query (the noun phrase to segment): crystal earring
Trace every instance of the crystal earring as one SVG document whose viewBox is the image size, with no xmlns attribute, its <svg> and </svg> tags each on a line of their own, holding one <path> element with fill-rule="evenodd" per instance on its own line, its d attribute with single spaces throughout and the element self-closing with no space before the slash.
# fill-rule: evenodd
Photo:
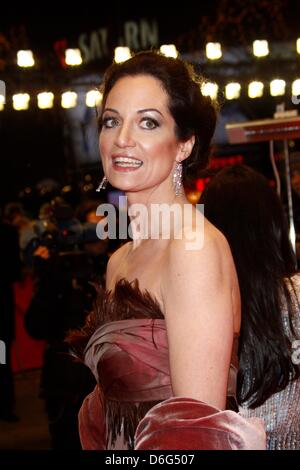
<svg viewBox="0 0 300 470">
<path fill-rule="evenodd" d="M 97 189 L 96 188 L 96 192 L 100 192 L 101 190 L 106 188 L 108 182 L 108 178 L 107 180 L 106 176 L 103 176 L 103 178 L 100 183 Z"/>
<path fill-rule="evenodd" d="M 173 185 L 174 191 L 176 196 L 179 196 L 181 194 L 182 190 L 182 163 L 180 162 L 176 162 L 175 171 L 174 169 L 173 178 Z"/>
</svg>

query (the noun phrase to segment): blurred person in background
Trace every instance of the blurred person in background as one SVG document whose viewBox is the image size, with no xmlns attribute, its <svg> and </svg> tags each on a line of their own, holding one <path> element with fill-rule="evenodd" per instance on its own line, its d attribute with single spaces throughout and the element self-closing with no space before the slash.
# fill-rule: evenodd
<svg viewBox="0 0 300 470">
<path fill-rule="evenodd" d="M 15 335 L 15 306 L 13 288 L 13 283 L 20 279 L 21 273 L 21 267 L 19 247 L 18 233 L 15 227 L 0 220 L 0 340 L 5 343 L 6 357 L 6 364 L 0 364 L 0 420 L 12 422 L 19 421 L 14 412 L 15 399 L 13 374 L 11 366 L 11 348 Z"/>
<path fill-rule="evenodd" d="M 13 225 L 19 232 L 19 233 L 26 227 L 27 227 L 30 222 L 30 219 L 26 213 L 21 203 L 17 202 L 12 202 L 7 204 L 6 203 L 3 214 L 3 220 L 7 223 Z"/>
<path fill-rule="evenodd" d="M 24 261 L 22 256 L 23 254 L 23 250 L 27 242 L 28 234 L 32 234 L 33 220 L 25 210 L 23 204 L 19 202 L 10 202 L 5 205 L 3 213 L 3 220 L 10 225 L 16 228 L 18 232 L 21 259 Z M 25 270 L 28 275 L 29 270 L 25 269 L 29 267 L 24 262 L 22 268 L 23 272 Z"/>
<path fill-rule="evenodd" d="M 100 264 L 101 271 L 105 277 L 106 266 L 109 258 L 126 240 L 112 239 L 107 238 L 103 240 L 91 241 L 85 244 L 85 249 L 93 255 L 98 256 L 98 260 Z M 94 200 L 88 199 L 79 204 L 75 212 L 78 219 L 82 224 L 97 224 L 102 221 L 104 223 L 105 216 L 101 216 L 97 215 L 97 208 L 102 204 L 108 203 L 103 199 Z M 118 202 L 114 201 L 113 207 L 114 206 L 116 213 L 116 222 L 118 227 L 119 221 L 119 213 Z"/>
<path fill-rule="evenodd" d="M 203 192 L 200 201 L 204 206 L 205 215 L 226 237 L 231 248 L 238 275 L 241 294 L 242 319 L 238 353 L 239 365 L 237 397 L 240 407 L 240 414 L 245 417 L 258 417 L 264 419 L 266 428 L 268 449 L 300 449 L 300 385 L 299 370 L 300 354 L 293 350 L 300 335 L 300 276 L 296 269 L 296 260 L 288 235 L 288 229 L 281 201 L 263 176 L 248 167 L 242 165 L 225 168 L 214 177 Z"/>
<path fill-rule="evenodd" d="M 83 364 L 72 362 L 64 338 L 69 329 L 82 325 L 95 297 L 95 290 L 91 282 L 96 279 L 101 282 L 101 269 L 97 269 L 93 256 L 83 247 L 90 242 L 97 242 L 96 231 L 96 224 L 92 224 L 87 227 L 74 216 L 73 209 L 61 197 L 57 197 L 41 207 L 39 220 L 34 222 L 31 235 L 27 233 L 26 260 L 33 265 L 35 280 L 35 291 L 25 318 L 26 329 L 33 338 L 47 340 L 42 370 L 41 387 L 41 396 L 45 401 L 53 449 L 62 449 L 73 450 L 81 448 L 77 425 L 77 415 L 83 399 L 93 389 L 95 382 L 90 370 Z"/>
<path fill-rule="evenodd" d="M 104 279 L 106 267 L 109 257 L 111 254 L 111 245 L 112 241 L 108 238 L 102 240 L 98 238 L 95 238 L 95 225 L 102 221 L 104 222 L 104 216 L 100 216 L 95 213 L 100 204 L 104 203 L 104 200 L 93 200 L 89 199 L 80 203 L 75 210 L 75 214 L 78 220 L 87 227 L 91 228 L 86 233 L 83 249 L 92 256 L 95 263 L 95 271 Z"/>
</svg>

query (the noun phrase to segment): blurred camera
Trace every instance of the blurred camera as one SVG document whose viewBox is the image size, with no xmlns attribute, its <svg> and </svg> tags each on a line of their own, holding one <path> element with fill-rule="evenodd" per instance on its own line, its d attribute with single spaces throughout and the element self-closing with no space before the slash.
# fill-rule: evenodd
<svg viewBox="0 0 300 470">
<path fill-rule="evenodd" d="M 44 204 L 40 209 L 39 218 L 32 223 L 30 227 L 25 229 L 21 238 L 21 246 L 25 263 L 37 267 L 44 265 L 36 254 L 36 250 L 43 245 L 48 249 L 49 255 L 48 266 L 50 263 L 53 270 L 61 278 L 65 277 L 72 278 L 88 278 L 93 268 L 91 258 L 82 248 L 85 243 L 98 241 L 96 230 L 97 223 L 88 223 L 82 224 L 74 215 L 72 207 L 65 202 L 62 198 L 57 197 L 49 203 Z"/>
</svg>

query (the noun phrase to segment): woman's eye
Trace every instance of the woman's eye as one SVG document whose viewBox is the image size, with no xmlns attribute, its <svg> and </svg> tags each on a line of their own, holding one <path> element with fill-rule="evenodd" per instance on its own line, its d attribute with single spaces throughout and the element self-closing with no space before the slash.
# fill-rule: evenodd
<svg viewBox="0 0 300 470">
<path fill-rule="evenodd" d="M 143 118 L 141 122 L 142 122 L 142 127 L 149 130 L 154 129 L 159 126 L 159 123 L 155 120 L 151 118 Z"/>
<path fill-rule="evenodd" d="M 104 119 L 103 117 L 102 123 L 103 127 L 107 128 L 111 128 L 115 127 L 118 123 L 118 120 L 114 117 L 105 117 Z"/>
</svg>

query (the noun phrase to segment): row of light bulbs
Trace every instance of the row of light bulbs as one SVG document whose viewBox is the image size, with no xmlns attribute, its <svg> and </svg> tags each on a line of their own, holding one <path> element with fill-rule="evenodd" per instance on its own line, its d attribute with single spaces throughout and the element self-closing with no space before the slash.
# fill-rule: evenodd
<svg viewBox="0 0 300 470">
<path fill-rule="evenodd" d="M 68 66 L 76 66 L 81 65 L 83 61 L 80 49 L 77 48 L 73 49 L 69 48 L 65 50 L 65 61 Z M 33 53 L 31 50 L 21 50 L 17 52 L 17 64 L 21 67 L 31 67 L 35 65 L 35 61 Z M 269 48 L 269 44 L 267 40 L 254 40 L 252 46 L 253 55 L 257 57 L 264 57 L 268 56 L 270 52 Z M 210 60 L 219 60 L 222 56 L 222 45 L 218 42 L 210 42 L 206 44 L 206 57 Z M 114 53 L 114 59 L 116 63 L 122 62 L 131 57 L 131 50 L 127 47 L 116 47 Z M 174 44 L 170 44 L 168 45 L 162 45 L 160 48 L 161 53 L 170 57 L 178 57 L 178 52 Z M 300 53 L 300 37 L 296 41 L 296 50 L 299 55 Z"/>
<path fill-rule="evenodd" d="M 29 108 L 30 96 L 28 93 L 20 93 L 12 96 L 13 108 L 16 110 L 25 110 Z M 45 91 L 38 94 L 37 97 L 37 104 L 40 109 L 49 109 L 53 107 L 54 103 L 54 93 Z M 225 87 L 225 98 L 228 100 L 239 99 L 241 92 L 241 84 L 237 82 L 230 82 Z M 78 95 L 73 91 L 66 91 L 61 96 L 61 104 L 62 108 L 68 109 L 76 107 Z M 264 83 L 259 81 L 251 81 L 248 86 L 248 94 L 249 98 L 259 98 L 263 96 L 264 90 Z M 270 92 L 271 96 L 283 96 L 286 91 L 286 82 L 281 79 L 275 79 L 270 82 Z M 216 99 L 219 91 L 219 87 L 217 83 L 211 82 L 204 82 L 201 87 L 202 94 L 205 96 L 209 96 L 213 99 Z M 102 99 L 102 94 L 97 90 L 91 90 L 86 93 L 86 98 L 85 102 L 88 107 L 100 106 Z M 292 95 L 296 96 L 300 95 L 300 79 L 296 79 L 292 84 L 291 91 Z M 5 103 L 5 96 L 0 94 L 0 111 L 4 109 Z"/>
<path fill-rule="evenodd" d="M 21 50 L 17 52 L 17 62 L 18 66 L 26 68 L 32 67 L 35 65 L 35 61 L 33 53 L 31 50 Z M 65 63 L 70 66 L 76 66 L 81 65 L 83 61 L 80 49 L 65 49 Z M 127 47 L 116 47 L 114 53 L 114 58 L 115 62 L 120 63 L 125 61 L 131 57 L 131 50 Z M 174 45 L 162 45 L 160 48 L 161 53 L 167 56 L 174 57 L 178 57 L 178 52 Z"/>
<path fill-rule="evenodd" d="M 29 108 L 30 96 L 28 93 L 19 93 L 12 96 L 12 102 L 14 110 L 26 110 Z M 45 91 L 38 94 L 37 97 L 37 102 L 38 108 L 43 109 L 48 109 L 53 108 L 54 104 L 54 93 Z M 76 107 L 77 101 L 78 96 L 76 92 L 72 91 L 66 91 L 61 96 L 61 104 L 62 108 L 68 109 Z M 102 100 L 102 95 L 99 91 L 95 90 L 91 90 L 86 93 L 86 105 L 89 107 L 94 107 L 100 105 Z M 4 110 L 5 102 L 5 97 L 0 94 L 0 111 Z"/>
<path fill-rule="evenodd" d="M 17 62 L 18 66 L 26 68 L 32 67 L 35 65 L 35 61 L 33 53 L 31 50 L 21 50 L 17 52 Z M 81 65 L 83 61 L 80 49 L 69 49 L 69 48 L 65 50 L 65 63 L 70 66 L 76 66 Z M 131 57 L 131 52 L 129 48 L 120 46 L 115 48 L 114 53 L 114 58 L 115 62 L 120 63 L 125 61 Z M 162 45 L 160 48 L 160 52 L 167 56 L 172 57 L 178 57 L 178 51 L 174 45 Z"/>
</svg>

